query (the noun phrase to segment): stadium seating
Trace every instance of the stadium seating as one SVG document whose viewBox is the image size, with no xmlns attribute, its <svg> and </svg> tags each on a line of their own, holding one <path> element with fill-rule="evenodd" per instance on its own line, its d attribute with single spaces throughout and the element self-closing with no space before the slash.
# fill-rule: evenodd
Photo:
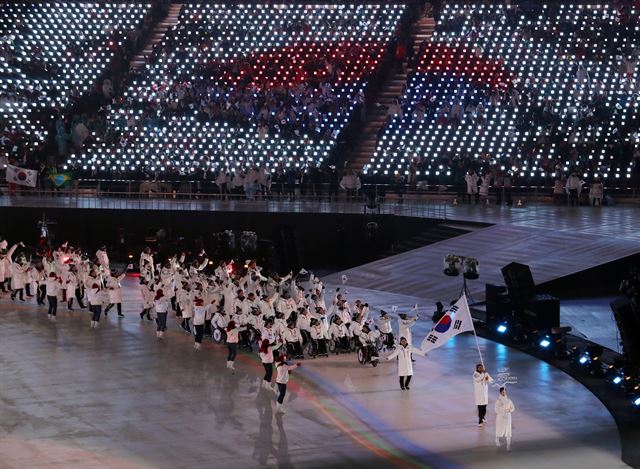
<svg viewBox="0 0 640 469">
<path fill-rule="evenodd" d="M 144 70 L 134 79 L 121 100 L 113 106 L 108 116 L 109 135 L 81 154 L 72 154 L 68 163 L 100 170 L 137 171 L 142 169 L 154 171 L 177 170 L 187 175 L 198 169 L 230 169 L 258 165 L 270 167 L 296 167 L 309 163 L 320 164 L 335 147 L 341 132 L 351 120 L 371 75 L 378 70 L 385 49 L 394 33 L 404 8 L 400 5 L 222 5 L 184 4 L 178 23 L 155 49 Z"/>
<path fill-rule="evenodd" d="M 411 167 L 417 171 L 416 177 L 436 183 L 449 183 L 460 168 L 460 161 L 471 161 L 475 169 L 511 172 L 523 182 L 547 182 L 558 173 L 577 171 L 582 178 L 600 177 L 611 182 L 631 177 L 630 155 L 619 155 L 612 148 L 631 148 L 640 144 L 638 133 L 640 95 L 638 61 L 640 42 L 639 11 L 632 10 L 622 18 L 614 4 L 604 2 L 600 5 L 530 5 L 522 7 L 483 4 L 475 5 L 446 3 L 430 43 L 423 45 L 416 70 L 410 77 L 400 107 L 393 110 L 388 125 L 380 132 L 374 155 L 364 169 L 367 175 L 408 176 Z M 461 105 L 452 112 L 452 107 L 457 101 Z"/>
<path fill-rule="evenodd" d="M 151 6 L 143 4 L 81 3 L 43 3 L 25 2 L 21 3 L 5 3 L 0 6 L 0 120 L 7 122 L 13 131 L 18 132 L 35 141 L 44 141 L 47 137 L 47 129 L 50 123 L 41 118 L 44 110 L 64 110 L 73 98 L 84 95 L 95 85 L 96 81 L 107 69 L 128 31 L 139 25 Z"/>
</svg>

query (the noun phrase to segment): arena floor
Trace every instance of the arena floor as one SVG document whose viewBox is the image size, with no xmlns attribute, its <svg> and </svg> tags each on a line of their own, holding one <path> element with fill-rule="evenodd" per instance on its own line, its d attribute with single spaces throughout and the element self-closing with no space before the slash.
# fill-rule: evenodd
<svg viewBox="0 0 640 469">
<path fill-rule="evenodd" d="M 235 376 L 225 368 L 225 347 L 207 341 L 201 353 L 193 350 L 193 339 L 179 330 L 175 320 L 170 321 L 170 331 L 165 341 L 157 341 L 152 324 L 138 318 L 140 298 L 134 278 L 124 281 L 125 318 L 119 320 L 112 311 L 101 322 L 100 330 L 90 330 L 88 312 L 60 310 L 58 323 L 47 322 L 46 310 L 31 304 L 14 304 L 5 295 L 0 303 L 0 466 L 10 468 L 64 467 L 71 468 L 328 467 L 471 467 L 475 468 L 546 467 L 616 468 L 625 466 L 620 459 L 620 444 L 617 429 L 607 409 L 582 385 L 550 365 L 496 343 L 479 340 L 485 361 L 491 373 L 505 371 L 517 384 L 508 385 L 515 407 L 512 452 L 495 448 L 492 403 L 498 389 L 492 389 L 488 425 L 481 429 L 476 426 L 471 374 L 478 357 L 473 336 L 462 335 L 417 362 L 411 391 L 399 391 L 395 362 L 384 362 L 377 368 L 359 365 L 354 354 L 307 361 L 294 375 L 286 400 L 287 414 L 275 415 L 275 395 L 259 387 L 262 369 L 255 355 L 240 352 Z M 415 298 L 379 293 L 368 301 L 379 306 L 410 306 Z M 431 323 L 420 320 L 415 336 L 421 339 Z"/>
</svg>

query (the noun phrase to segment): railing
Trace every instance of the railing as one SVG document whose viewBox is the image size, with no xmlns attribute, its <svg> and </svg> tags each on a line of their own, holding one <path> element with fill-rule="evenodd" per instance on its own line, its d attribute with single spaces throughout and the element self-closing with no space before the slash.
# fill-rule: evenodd
<svg viewBox="0 0 640 469">
<path fill-rule="evenodd" d="M 83 189 L 63 190 L 43 190 L 32 189 L 11 193 L 4 191 L 0 199 L 0 207 L 25 207 L 132 210 L 166 210 L 276 212 L 365 214 L 387 214 L 444 220 L 447 216 L 447 203 L 435 201 L 409 201 L 403 204 L 398 200 L 387 200 L 383 197 L 371 198 L 361 194 L 317 195 L 287 195 L 274 193 L 249 197 L 239 194 L 218 194 L 173 192 L 115 192 L 87 191 Z"/>
<path fill-rule="evenodd" d="M 72 189 L 67 190 L 70 194 L 81 193 L 85 195 L 118 197 L 130 194 L 136 196 L 142 194 L 146 196 L 165 197 L 176 199 L 193 199 L 222 196 L 220 189 L 213 180 L 157 180 L 107 179 L 78 179 L 73 181 Z M 421 181 L 416 184 L 365 184 L 356 192 L 357 196 L 400 201 L 451 201 L 455 198 L 460 199 L 466 189 L 462 186 L 431 184 Z M 291 184 L 276 182 L 270 185 L 268 200 L 291 199 L 290 194 L 304 198 L 326 198 L 331 195 L 332 200 L 342 200 L 347 192 L 336 184 L 324 183 Z M 511 190 L 512 196 L 531 202 L 553 202 L 553 187 L 542 185 L 514 185 Z M 608 185 L 604 189 L 604 193 L 621 201 L 629 200 L 640 201 L 640 187 Z M 248 198 L 242 189 L 238 192 L 230 190 L 224 197 L 236 200 Z M 30 188 L 19 187 L 15 190 L 24 195 L 36 193 Z M 5 182 L 0 182 L 0 192 L 7 193 L 7 188 Z M 497 190 L 491 187 L 489 197 L 495 199 Z M 42 195 L 54 193 L 50 190 L 38 192 Z"/>
</svg>

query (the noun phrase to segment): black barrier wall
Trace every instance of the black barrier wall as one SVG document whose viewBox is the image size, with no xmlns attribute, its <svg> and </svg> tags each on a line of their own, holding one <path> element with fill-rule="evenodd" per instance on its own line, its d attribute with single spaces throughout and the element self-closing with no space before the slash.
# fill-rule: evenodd
<svg viewBox="0 0 640 469">
<path fill-rule="evenodd" d="M 89 253 L 104 243 L 111 248 L 113 260 L 125 261 L 130 253 L 137 259 L 145 238 L 162 229 L 166 232 L 167 245 L 174 249 L 193 249 L 201 244 L 211 255 L 216 249 L 216 234 L 225 230 L 254 231 L 258 235 L 261 254 L 276 270 L 292 270 L 303 266 L 341 269 L 372 261 L 383 255 L 390 254 L 399 243 L 419 234 L 435 230 L 442 221 L 389 215 L 324 214 L 167 211 L 131 211 L 76 209 L 2 208 L 0 212 L 0 235 L 10 241 L 23 240 L 29 244 L 36 244 L 40 234 L 38 222 L 45 216 L 52 244 L 58 245 L 65 241 L 88 248 Z"/>
</svg>

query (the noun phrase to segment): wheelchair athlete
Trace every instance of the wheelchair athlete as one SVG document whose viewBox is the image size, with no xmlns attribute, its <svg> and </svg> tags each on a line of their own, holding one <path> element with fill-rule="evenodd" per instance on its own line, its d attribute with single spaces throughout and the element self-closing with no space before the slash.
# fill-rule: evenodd
<svg viewBox="0 0 640 469">
<path fill-rule="evenodd" d="M 284 338 L 286 345 L 287 352 L 287 356 L 293 357 L 297 359 L 302 359 L 304 358 L 302 345 L 303 343 L 302 337 L 296 325 L 293 321 L 289 321 L 286 329 L 284 333 Z"/>
<path fill-rule="evenodd" d="M 333 321 L 329 329 L 329 334 L 331 338 L 335 345 L 335 354 L 343 353 L 347 353 L 351 352 L 351 350 L 348 331 L 341 318 L 337 315 L 333 317 Z"/>
<path fill-rule="evenodd" d="M 395 341 L 392 329 L 391 319 L 386 311 L 381 310 L 380 317 L 378 324 L 378 329 L 380 333 L 382 341 L 383 346 L 387 349 L 391 349 L 395 348 Z"/>
<path fill-rule="evenodd" d="M 224 343 L 226 340 L 226 328 L 229 322 L 229 317 L 225 313 L 223 308 L 219 307 L 217 311 L 214 315 L 212 319 L 212 334 L 213 340 L 217 343 Z"/>
<path fill-rule="evenodd" d="M 363 365 L 371 362 L 374 367 L 377 366 L 379 358 L 378 351 L 376 344 L 377 340 L 380 335 L 379 331 L 371 331 L 368 324 L 362 326 L 361 334 L 358 337 L 358 359 Z"/>
<path fill-rule="evenodd" d="M 322 356 L 328 357 L 327 344 L 327 334 L 324 332 L 323 327 L 319 320 L 313 317 L 310 321 L 311 332 L 310 330 L 311 338 L 311 342 L 312 346 L 310 355 L 313 357 Z"/>
</svg>

